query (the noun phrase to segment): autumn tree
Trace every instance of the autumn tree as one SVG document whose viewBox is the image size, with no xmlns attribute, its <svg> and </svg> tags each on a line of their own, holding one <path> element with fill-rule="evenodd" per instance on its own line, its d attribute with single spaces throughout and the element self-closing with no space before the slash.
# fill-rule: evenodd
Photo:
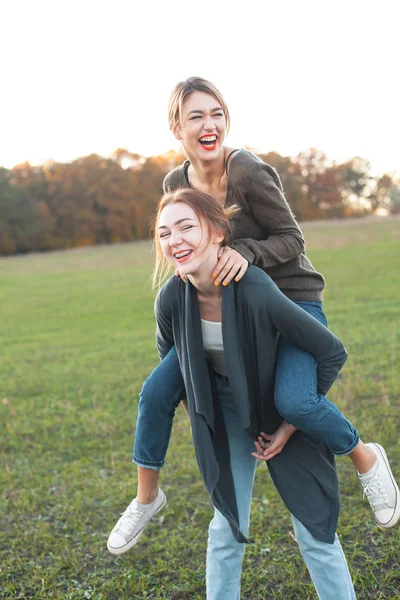
<svg viewBox="0 0 400 600">
<path fill-rule="evenodd" d="M 162 182 L 165 174 L 184 160 L 184 155 L 172 151 L 149 158 L 118 148 L 110 158 L 92 154 L 67 163 L 48 162 L 40 166 L 32 166 L 28 163 L 17 165 L 12 170 L 0 169 L 0 255 L 84 246 L 91 244 L 120 242 L 148 238 L 155 210 L 162 192 Z M 342 164 L 331 163 L 323 152 L 311 148 L 294 157 L 281 156 L 276 152 L 260 155 L 263 160 L 275 168 L 282 180 L 286 197 L 298 220 L 339 217 L 370 211 L 381 205 L 389 207 L 395 212 L 400 202 L 399 182 L 395 182 L 388 174 L 376 180 L 370 175 L 368 162 L 357 157 Z"/>
</svg>

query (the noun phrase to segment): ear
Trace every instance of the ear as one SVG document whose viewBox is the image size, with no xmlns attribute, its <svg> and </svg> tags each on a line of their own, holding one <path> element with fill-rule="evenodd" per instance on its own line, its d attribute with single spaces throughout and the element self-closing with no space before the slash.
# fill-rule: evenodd
<svg viewBox="0 0 400 600">
<path fill-rule="evenodd" d="M 220 245 L 224 241 L 224 237 L 225 237 L 223 233 L 215 233 L 213 238 L 213 242 L 216 244 Z"/>
<path fill-rule="evenodd" d="M 180 125 L 176 125 L 175 128 L 172 129 L 172 132 L 173 134 L 177 140 L 181 140 L 181 130 Z"/>
</svg>

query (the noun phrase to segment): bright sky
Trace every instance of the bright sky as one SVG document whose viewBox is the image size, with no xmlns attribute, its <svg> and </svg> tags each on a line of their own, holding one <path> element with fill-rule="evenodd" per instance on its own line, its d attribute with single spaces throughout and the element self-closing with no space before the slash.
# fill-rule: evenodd
<svg viewBox="0 0 400 600">
<path fill-rule="evenodd" d="M 107 0 L 25 0 L 3 3 L 1 15 L 0 53 L 2 57 L 0 107 L 0 165 L 10 167 L 25 160 L 38 164 L 48 159 L 67 161 L 95 152 L 107 156 L 119 147 L 148 156 L 162 153 L 178 146 L 167 127 L 167 106 L 169 93 L 177 82 L 194 75 L 205 77 L 215 83 L 223 94 L 230 108 L 232 123 L 228 144 L 237 147 L 247 145 L 258 151 L 274 150 L 284 155 L 293 155 L 312 146 L 325 151 L 330 159 L 344 160 L 358 155 L 370 160 L 374 173 L 400 171 L 399 30 L 400 4 L 395 0 L 292 0 L 246 0 L 240 3 L 229 0 Z"/>
</svg>

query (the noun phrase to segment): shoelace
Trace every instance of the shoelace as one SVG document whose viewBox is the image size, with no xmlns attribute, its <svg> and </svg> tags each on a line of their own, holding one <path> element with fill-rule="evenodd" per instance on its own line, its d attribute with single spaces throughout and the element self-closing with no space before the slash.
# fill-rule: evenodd
<svg viewBox="0 0 400 600">
<path fill-rule="evenodd" d="M 384 503 L 389 499 L 389 494 L 385 487 L 384 483 L 380 479 L 378 474 L 370 480 L 370 481 L 366 483 L 362 482 L 364 488 L 363 493 L 363 497 L 367 496 L 371 504 L 375 506 Z"/>
<path fill-rule="evenodd" d="M 123 514 L 122 512 L 119 524 L 119 528 L 122 532 L 126 534 L 130 534 L 131 532 L 137 525 L 141 519 L 145 511 L 140 510 L 140 508 L 136 505 L 133 511 L 130 505 Z"/>
</svg>

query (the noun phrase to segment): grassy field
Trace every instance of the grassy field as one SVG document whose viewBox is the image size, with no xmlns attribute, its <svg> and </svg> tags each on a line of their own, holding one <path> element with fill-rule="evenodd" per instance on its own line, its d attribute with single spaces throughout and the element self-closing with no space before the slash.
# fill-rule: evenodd
<svg viewBox="0 0 400 600">
<path fill-rule="evenodd" d="M 183 410 L 179 408 L 162 481 L 169 502 L 159 519 L 152 523 L 136 548 L 119 559 L 106 551 L 106 539 L 119 514 L 135 494 L 136 478 L 131 452 L 138 397 L 142 382 L 156 364 L 152 296 L 149 280 L 151 265 L 150 243 L 147 242 L 0 259 L 0 319 L 1 335 L 0 360 L 1 459 L 0 598 L 28 599 L 157 600 L 197 600 L 205 597 L 204 583 L 206 532 L 212 509 L 195 464 L 188 423 Z M 400 220 L 305 224 L 308 256 L 327 279 L 325 306 L 331 329 L 344 340 L 350 356 L 343 373 L 330 396 L 355 423 L 365 441 L 377 440 L 385 445 L 395 473 L 400 480 L 399 428 L 400 424 Z M 246 550 L 242 594 L 247 600 L 303 600 L 317 598 L 291 533 L 290 519 L 272 485 L 265 466 L 259 465 L 255 490 L 251 533 L 256 542 Z M 348 458 L 339 459 L 342 504 L 339 534 L 350 564 L 359 600 L 400 600 L 400 526 L 385 532 L 376 526 Z"/>
</svg>

